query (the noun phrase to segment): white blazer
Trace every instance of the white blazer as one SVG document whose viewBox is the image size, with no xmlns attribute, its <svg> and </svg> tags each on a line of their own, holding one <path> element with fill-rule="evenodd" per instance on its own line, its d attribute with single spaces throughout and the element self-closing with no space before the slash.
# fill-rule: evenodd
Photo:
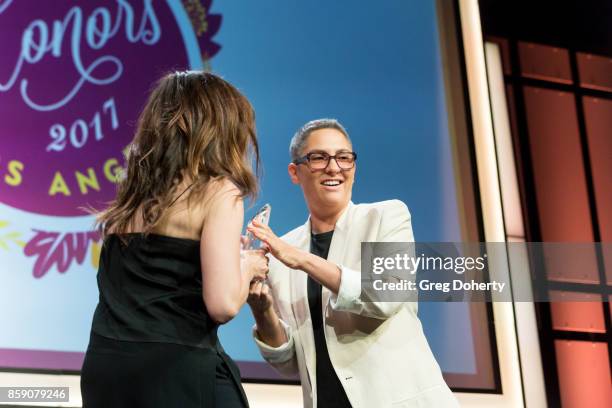
<svg viewBox="0 0 612 408">
<path fill-rule="evenodd" d="M 458 403 L 445 382 L 425 338 L 417 313 L 417 303 L 380 302 L 376 303 L 362 302 L 360 298 L 361 286 L 361 242 L 414 242 L 408 207 L 398 199 L 370 204 L 349 204 L 336 224 L 327 260 L 338 265 L 342 271 L 339 292 L 337 296 L 326 288 L 322 289 L 324 331 L 330 359 L 353 407 L 358 408 L 379 408 L 394 407 L 435 408 L 458 407 Z M 317 407 L 315 367 L 315 348 L 307 292 L 307 274 L 299 270 L 292 270 L 273 258 L 270 263 L 269 282 L 275 301 L 275 307 L 287 334 L 288 342 L 274 349 L 257 339 L 255 327 L 253 335 L 263 357 L 283 375 L 300 375 L 305 407 Z M 281 239 L 294 246 L 309 252 L 311 232 L 310 219 L 305 224 L 284 235 Z"/>
</svg>

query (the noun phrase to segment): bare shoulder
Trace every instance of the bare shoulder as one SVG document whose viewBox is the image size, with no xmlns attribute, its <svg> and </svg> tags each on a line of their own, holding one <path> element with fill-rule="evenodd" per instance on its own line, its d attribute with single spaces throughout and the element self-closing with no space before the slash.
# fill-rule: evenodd
<svg viewBox="0 0 612 408">
<path fill-rule="evenodd" d="M 207 189 L 207 193 L 214 194 L 234 193 L 239 195 L 240 191 L 236 185 L 229 179 L 225 177 L 221 177 L 223 178 L 218 178 L 212 179 L 208 182 Z"/>
<path fill-rule="evenodd" d="M 226 178 L 220 178 L 218 179 L 214 179 L 209 182 L 203 191 L 203 196 L 201 202 L 204 207 L 208 207 L 208 209 L 213 209 L 219 206 L 234 205 L 238 202 L 242 202 L 241 197 L 241 193 L 238 187 L 230 180 Z"/>
<path fill-rule="evenodd" d="M 240 199 L 240 191 L 230 180 L 213 179 L 201 188 L 194 189 L 189 195 L 186 194 L 178 200 L 166 214 L 154 232 L 169 235 L 197 239 L 201 237 L 203 227 L 207 220 L 219 213 L 230 216 L 235 212 L 242 211 L 242 203 Z"/>
<path fill-rule="evenodd" d="M 201 224 L 202 228 L 210 219 L 225 219 L 229 221 L 228 217 L 234 218 L 235 217 L 240 218 L 240 222 L 242 222 L 244 207 L 241 191 L 233 182 L 225 178 L 210 180 L 198 199 L 199 203 Z"/>
</svg>

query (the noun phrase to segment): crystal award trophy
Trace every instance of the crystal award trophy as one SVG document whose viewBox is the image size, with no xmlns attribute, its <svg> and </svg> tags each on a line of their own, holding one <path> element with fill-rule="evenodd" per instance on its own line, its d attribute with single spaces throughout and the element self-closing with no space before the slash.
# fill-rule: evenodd
<svg viewBox="0 0 612 408">
<path fill-rule="evenodd" d="M 268 203 L 261 207 L 253 218 L 253 220 L 257 220 L 263 224 L 268 225 L 270 217 L 271 211 L 271 205 Z M 259 249 L 261 246 L 261 241 L 255 238 L 251 232 L 247 231 L 246 235 L 247 239 L 247 245 L 242 249 L 248 250 L 255 249 Z"/>
</svg>

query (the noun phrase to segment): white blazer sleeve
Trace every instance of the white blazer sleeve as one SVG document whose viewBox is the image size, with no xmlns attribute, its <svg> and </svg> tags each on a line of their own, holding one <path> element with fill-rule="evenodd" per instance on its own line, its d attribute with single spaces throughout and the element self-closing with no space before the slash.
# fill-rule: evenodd
<svg viewBox="0 0 612 408">
<path fill-rule="evenodd" d="M 333 294 L 330 299 L 330 305 L 334 310 L 350 312 L 365 316 L 383 319 L 388 319 L 408 303 L 398 302 L 364 302 L 361 298 L 361 272 L 339 265 L 341 272 L 341 280 L 338 294 Z M 383 211 L 379 233 L 377 237 L 377 242 L 414 242 L 410 213 L 406 205 L 398 200 L 392 200 Z M 417 303 L 410 302 L 416 314 Z"/>
<path fill-rule="evenodd" d="M 256 325 L 253 326 L 252 331 L 253 337 L 262 357 L 281 374 L 287 376 L 291 376 L 299 373 L 298 369 L 295 345 L 291 327 L 285 323 L 282 319 L 279 319 L 288 340 L 283 344 L 277 347 L 272 347 L 262 341 L 258 338 Z"/>
</svg>

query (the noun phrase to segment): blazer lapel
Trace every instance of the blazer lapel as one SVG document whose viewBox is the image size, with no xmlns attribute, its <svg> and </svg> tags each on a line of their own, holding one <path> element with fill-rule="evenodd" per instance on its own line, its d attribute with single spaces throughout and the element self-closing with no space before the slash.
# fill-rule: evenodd
<svg viewBox="0 0 612 408">
<path fill-rule="evenodd" d="M 315 386 L 315 375 L 316 353 L 313 334 L 313 329 L 308 301 L 307 288 L 307 281 L 308 275 L 304 272 L 300 270 L 289 270 L 290 275 L 291 299 L 292 310 L 295 318 L 300 335 L 300 339 L 304 351 L 305 359 L 311 385 L 311 387 Z M 344 256 L 348 225 L 348 220 L 350 216 L 351 210 L 354 205 L 351 201 L 336 224 L 328 256 L 328 260 L 337 264 L 341 264 Z M 311 228 L 310 217 L 303 226 L 300 232 L 291 244 L 300 249 L 305 251 L 310 252 Z M 332 292 L 324 286 L 322 289 L 322 304 L 323 322 L 325 322 L 325 307 L 328 303 Z"/>
<path fill-rule="evenodd" d="M 343 263 L 348 235 L 347 233 L 349 222 L 354 204 L 350 201 L 349 204 L 336 223 L 328 255 L 327 260 L 337 265 L 341 265 Z M 322 304 L 323 322 L 325 322 L 326 308 L 332 293 L 329 289 L 324 286 L 322 288 Z"/>
<path fill-rule="evenodd" d="M 310 314 L 307 299 L 307 274 L 300 270 L 290 270 L 291 281 L 292 301 L 294 315 L 297 317 L 298 325 L 300 325 L 306 320 L 310 320 Z M 308 219 L 294 242 L 289 242 L 291 244 L 299 249 L 309 252 L 310 248 L 310 219 Z"/>
<path fill-rule="evenodd" d="M 312 386 L 314 386 L 315 376 L 316 351 L 314 344 L 313 331 L 307 293 L 307 274 L 300 270 L 296 270 L 288 269 L 290 275 L 291 301 L 293 315 L 296 321 L 304 354 L 306 366 L 308 371 L 308 377 Z M 301 229 L 300 233 L 291 244 L 299 249 L 310 252 L 310 235 L 311 227 L 309 218 Z"/>
</svg>

